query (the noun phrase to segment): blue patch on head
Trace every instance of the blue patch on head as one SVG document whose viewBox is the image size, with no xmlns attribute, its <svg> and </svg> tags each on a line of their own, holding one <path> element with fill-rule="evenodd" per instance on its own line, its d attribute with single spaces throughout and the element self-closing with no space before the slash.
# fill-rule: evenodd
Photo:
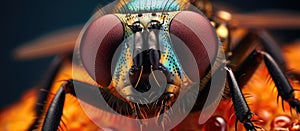
<svg viewBox="0 0 300 131">
<path fill-rule="evenodd" d="M 132 0 L 127 3 L 123 2 L 123 4 L 121 8 L 119 9 L 118 13 L 131 13 L 148 12 L 155 12 L 159 11 L 163 12 L 168 11 L 177 11 L 181 10 L 182 6 L 181 8 L 182 3 L 180 3 L 176 0 Z"/>
</svg>

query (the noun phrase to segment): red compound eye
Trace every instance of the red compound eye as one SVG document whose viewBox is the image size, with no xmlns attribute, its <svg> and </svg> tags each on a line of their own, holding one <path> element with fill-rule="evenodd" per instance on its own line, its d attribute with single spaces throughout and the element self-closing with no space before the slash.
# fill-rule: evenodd
<svg viewBox="0 0 300 131">
<path fill-rule="evenodd" d="M 123 39 L 123 35 L 124 33 L 122 24 L 119 19 L 115 16 L 110 14 L 111 15 L 106 15 L 96 19 L 89 25 L 81 40 L 80 51 L 81 59 L 85 68 L 93 79 L 99 84 L 103 86 L 109 86 L 112 76 L 111 75 L 111 64 L 112 58 L 116 49 L 121 43 Z"/>
<path fill-rule="evenodd" d="M 182 40 L 185 43 L 192 53 L 197 63 L 198 68 L 199 72 L 199 76 L 202 77 L 206 74 L 210 67 L 210 63 L 214 61 L 217 53 L 218 47 L 218 40 L 214 30 L 209 21 L 207 18 L 195 12 L 189 11 L 182 11 L 182 12 L 176 15 L 173 20 L 170 26 L 170 33 L 176 36 Z M 189 68 L 185 69 L 186 72 L 190 72 L 191 74 L 195 73 L 195 71 L 191 69 L 190 71 Z"/>
</svg>

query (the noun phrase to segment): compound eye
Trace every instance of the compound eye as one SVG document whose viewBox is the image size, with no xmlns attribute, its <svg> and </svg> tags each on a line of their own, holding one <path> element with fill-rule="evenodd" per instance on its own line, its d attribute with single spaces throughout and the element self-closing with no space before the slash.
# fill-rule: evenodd
<svg viewBox="0 0 300 131">
<path fill-rule="evenodd" d="M 110 14 L 111 15 L 106 15 L 96 19 L 90 24 L 84 33 L 81 40 L 80 47 L 80 55 L 83 65 L 89 74 L 96 82 L 102 86 L 108 86 L 110 83 L 112 78 L 111 73 L 111 64 L 114 53 L 118 46 L 122 43 L 123 39 L 123 35 L 124 33 L 122 24 L 120 20 L 114 15 Z"/>
<path fill-rule="evenodd" d="M 195 12 L 189 11 L 183 11 L 181 12 L 175 16 L 171 23 L 170 28 L 170 33 L 182 40 L 192 53 L 197 63 L 198 68 L 199 72 L 199 76 L 202 78 L 209 71 L 210 67 L 210 63 L 214 62 L 215 59 L 217 54 L 218 48 L 218 39 L 213 27 L 212 26 L 209 20 L 204 16 Z M 194 71 L 189 69 L 185 69 L 186 72 L 194 73 Z"/>
</svg>

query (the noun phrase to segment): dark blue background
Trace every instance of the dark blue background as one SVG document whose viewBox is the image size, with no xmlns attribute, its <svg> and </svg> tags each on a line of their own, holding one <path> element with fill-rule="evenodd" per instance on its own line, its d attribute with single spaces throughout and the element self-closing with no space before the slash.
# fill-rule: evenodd
<svg viewBox="0 0 300 131">
<path fill-rule="evenodd" d="M 13 60 L 11 54 L 14 49 L 23 43 L 55 30 L 71 26 L 85 23 L 89 18 L 99 3 L 105 4 L 108 1 L 92 0 L 50 0 L 46 1 L 36 0 L 11 0 L 9 1 L 2 1 L 0 11 L 1 15 L 0 22 L 1 26 L 0 31 L 1 44 L 0 45 L 0 96 L 0 108 L 5 106 L 19 99 L 23 92 L 37 83 L 47 68 L 52 58 L 48 58 L 26 61 L 17 61 Z M 222 0 L 225 2 L 245 11 L 250 11 L 270 9 L 277 9 L 300 10 L 298 0 L 290 0 L 285 2 L 281 0 L 250 0 L 246 1 L 236 0 Z M 280 39 L 286 41 L 296 36 L 300 36 L 299 30 L 288 32 L 293 34 L 289 35 L 288 39 L 285 36 Z M 279 36 L 283 34 L 282 32 L 275 32 Z"/>
</svg>

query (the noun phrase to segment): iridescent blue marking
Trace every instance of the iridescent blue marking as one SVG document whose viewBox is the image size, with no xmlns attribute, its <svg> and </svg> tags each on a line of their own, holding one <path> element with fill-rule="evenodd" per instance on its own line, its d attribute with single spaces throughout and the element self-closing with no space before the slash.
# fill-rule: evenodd
<svg viewBox="0 0 300 131">
<path fill-rule="evenodd" d="M 167 55 L 168 55 L 167 60 L 164 60 L 162 63 L 171 73 L 180 77 L 181 78 L 185 77 L 184 76 L 184 73 L 182 67 L 178 58 L 175 52 L 172 44 L 170 40 L 170 36 L 168 31 L 160 31 L 160 35 L 159 36 L 160 42 L 162 45 L 162 54 Z"/>
<path fill-rule="evenodd" d="M 127 14 L 129 10 L 130 13 L 145 12 L 149 12 L 166 11 L 177 11 L 181 10 L 181 7 L 180 2 L 179 4 L 177 0 L 130 0 L 127 4 L 122 6 L 121 9 L 125 9 L 128 11 L 126 12 Z M 121 12 L 125 13 L 124 12 L 120 10 L 117 12 L 121 13 Z"/>
</svg>

